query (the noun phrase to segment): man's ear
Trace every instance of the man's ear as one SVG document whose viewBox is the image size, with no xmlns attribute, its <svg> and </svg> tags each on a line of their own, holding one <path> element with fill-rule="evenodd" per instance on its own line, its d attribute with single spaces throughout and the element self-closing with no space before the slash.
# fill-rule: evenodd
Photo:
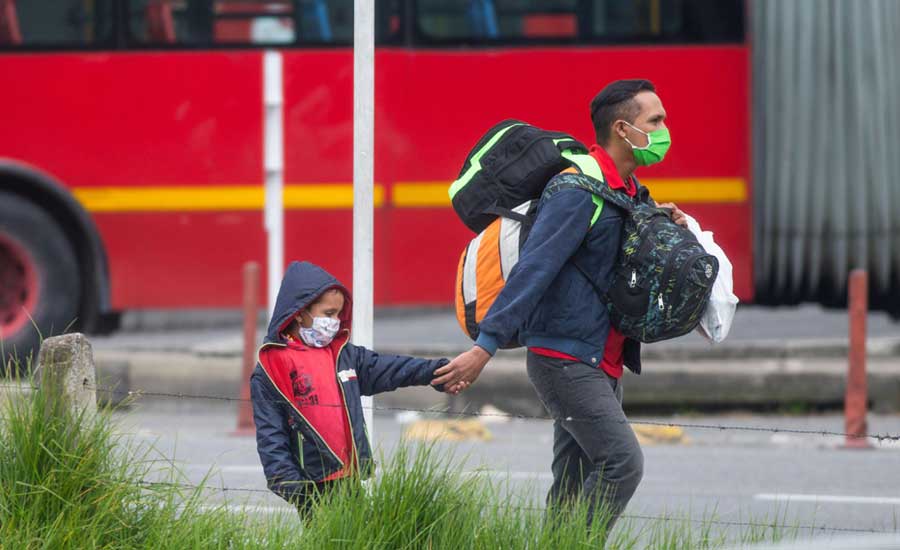
<svg viewBox="0 0 900 550">
<path fill-rule="evenodd" d="M 615 135 L 621 139 L 628 137 L 626 132 L 625 127 L 626 126 L 624 121 L 620 119 L 621 120 L 616 120 L 613 124 L 613 131 Z"/>
</svg>

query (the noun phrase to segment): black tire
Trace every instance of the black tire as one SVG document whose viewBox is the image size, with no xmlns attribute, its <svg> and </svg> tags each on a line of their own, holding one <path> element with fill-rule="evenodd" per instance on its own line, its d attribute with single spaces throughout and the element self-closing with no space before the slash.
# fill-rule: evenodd
<svg viewBox="0 0 900 550">
<path fill-rule="evenodd" d="M 81 284 L 77 258 L 63 231 L 49 213 L 29 201 L 11 193 L 0 192 L 0 343 L 2 347 L 3 365 L 7 367 L 11 364 L 24 373 L 32 356 L 36 359 L 41 338 L 63 333 L 76 318 L 80 302 Z M 8 370 L 0 367 L 0 372 Z"/>
</svg>

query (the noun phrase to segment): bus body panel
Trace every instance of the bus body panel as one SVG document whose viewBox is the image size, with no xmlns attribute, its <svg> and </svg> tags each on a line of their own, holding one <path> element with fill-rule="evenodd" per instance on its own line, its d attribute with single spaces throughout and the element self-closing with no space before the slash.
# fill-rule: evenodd
<svg viewBox="0 0 900 550">
<path fill-rule="evenodd" d="M 1 155 L 30 163 L 63 181 L 94 216 L 109 257 L 113 308 L 233 307 L 239 304 L 241 263 L 253 259 L 265 266 L 266 240 L 262 222 L 262 51 L 242 51 L 21 54 L 0 58 L 0 86 L 8 106 L 0 134 Z M 637 171 L 659 200 L 678 197 L 680 206 L 714 234 L 734 263 L 735 287 L 741 299 L 752 299 L 751 244 L 752 236 L 748 145 L 749 53 L 745 46 L 618 48 L 587 46 L 463 50 L 378 49 L 376 57 L 376 139 L 375 300 L 378 305 L 450 305 L 459 252 L 472 235 L 454 215 L 445 193 L 469 149 L 487 128 L 503 118 L 519 118 L 543 127 L 570 132 L 587 144 L 594 143 L 588 107 L 593 96 L 609 81 L 644 76 L 655 82 L 668 114 L 674 144 L 664 163 Z M 352 51 L 284 49 L 286 225 L 286 260 L 304 259 L 320 263 L 348 285 L 352 283 Z M 729 198 L 708 202 L 719 180 L 738 191 Z"/>
</svg>

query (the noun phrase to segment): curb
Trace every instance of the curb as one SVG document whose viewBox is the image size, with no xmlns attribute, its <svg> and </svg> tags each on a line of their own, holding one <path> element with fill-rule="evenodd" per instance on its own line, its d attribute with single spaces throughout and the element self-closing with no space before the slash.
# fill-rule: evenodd
<svg viewBox="0 0 900 550">
<path fill-rule="evenodd" d="M 734 341 L 718 345 L 698 343 L 682 344 L 668 343 L 643 345 L 641 358 L 649 360 L 684 361 L 693 360 L 776 359 L 846 358 L 849 352 L 848 339 L 764 340 Z M 238 358 L 242 356 L 241 342 L 237 341 L 232 345 L 180 345 L 152 348 L 139 345 L 128 345 L 99 349 L 112 352 L 169 353 L 189 354 L 199 358 Z M 441 356 L 452 357 L 471 349 L 454 344 L 445 345 L 396 344 L 375 345 L 379 353 L 434 357 Z M 877 337 L 867 339 L 867 356 L 874 358 L 900 357 L 900 337 Z M 498 357 L 523 358 L 526 352 L 524 347 L 512 350 L 500 350 Z"/>
<path fill-rule="evenodd" d="M 844 399 L 847 366 L 845 357 L 757 359 L 743 357 L 724 360 L 677 360 L 647 358 L 642 376 L 625 375 L 624 386 L 626 412 L 655 411 L 684 408 L 711 411 L 746 409 L 766 410 L 840 407 Z M 156 392 L 238 397 L 242 380 L 241 359 L 230 357 L 199 357 L 189 354 L 101 352 L 97 354 L 98 378 L 126 395 L 129 389 Z M 536 416 L 547 415 L 526 374 L 523 354 L 510 354 L 505 352 L 492 361 L 476 384 L 455 398 L 426 388 L 406 388 L 376 396 L 377 407 L 475 411 L 489 404 L 508 413 Z M 870 358 L 868 372 L 869 401 L 876 412 L 900 411 L 900 359 L 892 357 Z M 393 414 L 400 411 L 384 411 Z"/>
<path fill-rule="evenodd" d="M 749 340 L 717 345 L 692 344 L 688 345 L 666 344 L 651 344 L 642 346 L 642 359 L 670 361 L 752 359 L 777 359 L 846 358 L 849 352 L 849 344 L 847 339 L 832 339 L 808 340 Z M 378 352 L 419 356 L 455 356 L 470 349 L 453 346 L 381 346 Z M 881 337 L 867 339 L 867 356 L 875 358 L 900 357 L 900 338 Z M 526 353 L 524 347 L 513 350 L 500 350 L 500 356 L 511 358 L 524 358 Z"/>
</svg>

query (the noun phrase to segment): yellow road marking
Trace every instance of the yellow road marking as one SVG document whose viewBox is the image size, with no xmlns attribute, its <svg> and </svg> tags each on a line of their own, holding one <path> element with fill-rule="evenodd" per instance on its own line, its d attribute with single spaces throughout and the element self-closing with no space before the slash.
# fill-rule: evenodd
<svg viewBox="0 0 900 550">
<path fill-rule="evenodd" d="M 493 438 L 490 432 L 479 419 L 465 419 L 463 420 L 419 420 L 406 427 L 403 433 L 403 438 L 409 440 L 436 441 L 458 441 L 471 440 L 489 441 Z"/>
<path fill-rule="evenodd" d="M 637 422 L 631 426 L 641 445 L 653 445 L 658 443 L 669 444 L 686 444 L 688 441 L 681 427 L 669 426 L 647 425 Z"/>
</svg>

